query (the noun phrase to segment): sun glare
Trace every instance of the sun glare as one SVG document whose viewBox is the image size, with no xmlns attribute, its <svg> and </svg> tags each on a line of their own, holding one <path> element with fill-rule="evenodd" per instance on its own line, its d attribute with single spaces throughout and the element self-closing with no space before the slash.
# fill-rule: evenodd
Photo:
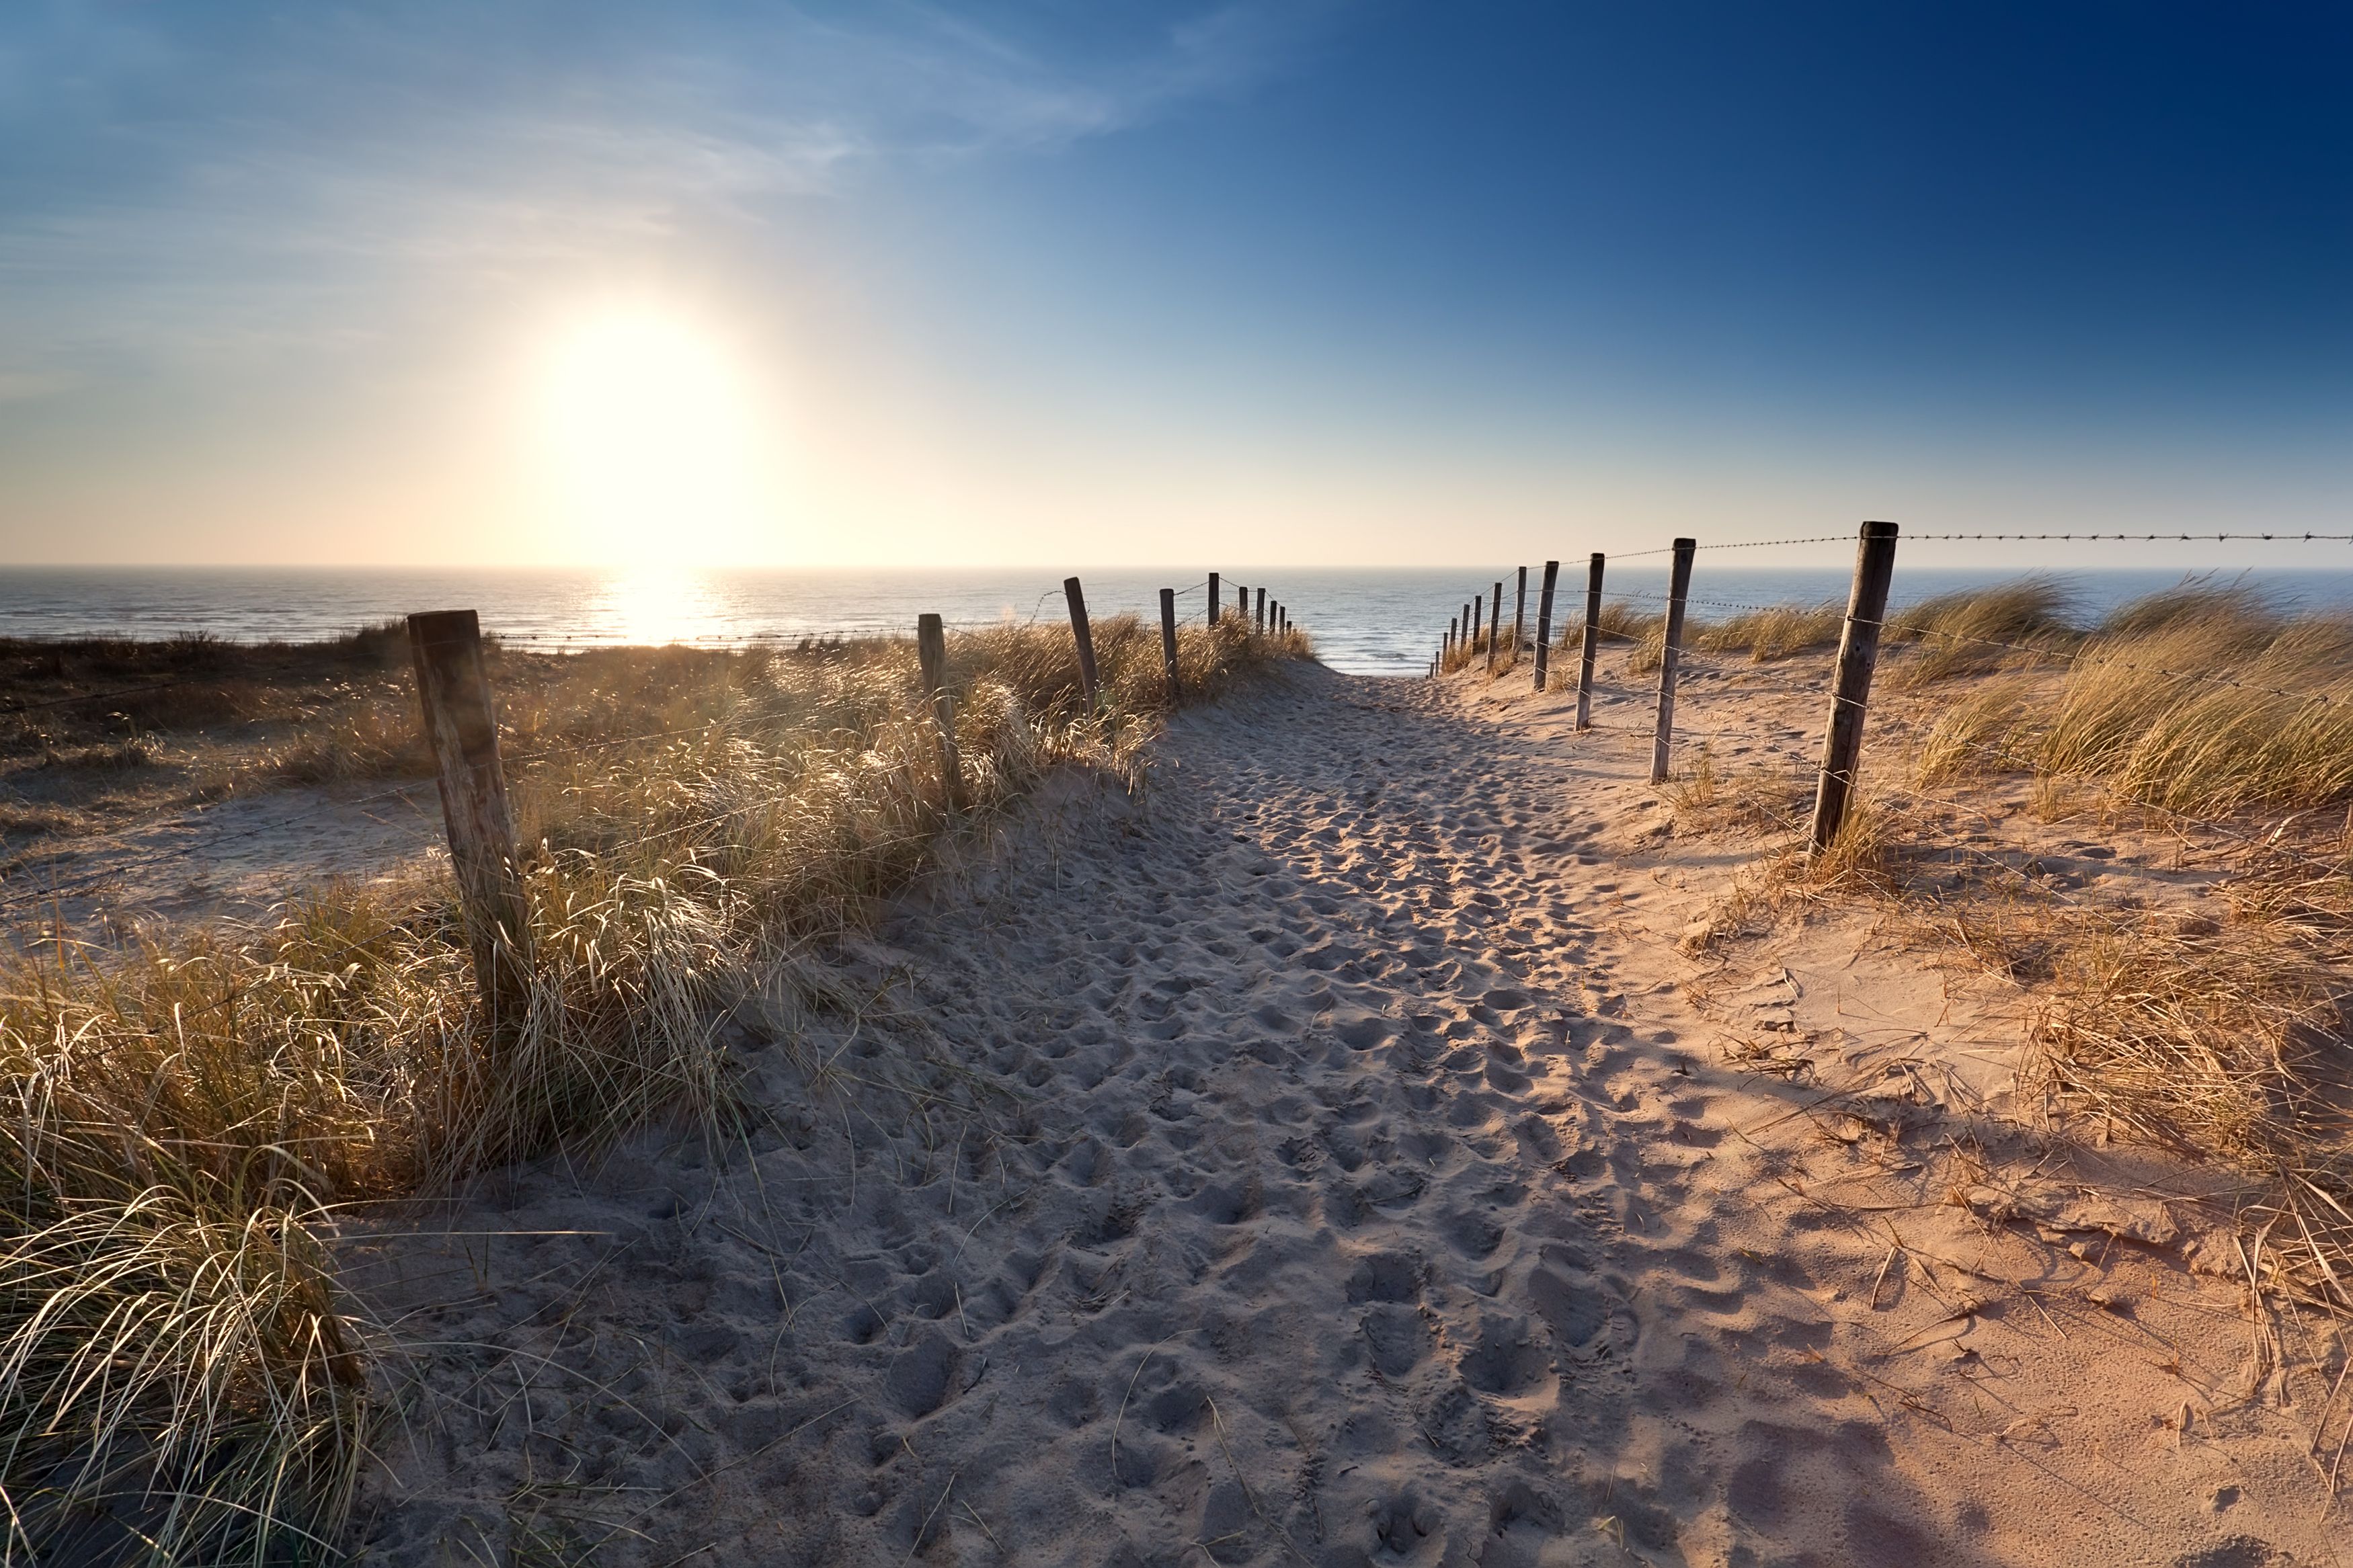
<svg viewBox="0 0 2353 1568">
<path fill-rule="evenodd" d="M 602 310 L 560 333 L 545 361 L 537 400 L 551 495 L 575 560 L 627 565 L 722 563 L 765 552 L 764 437 L 748 379 L 720 341 L 684 318 L 649 307 Z"/>
</svg>

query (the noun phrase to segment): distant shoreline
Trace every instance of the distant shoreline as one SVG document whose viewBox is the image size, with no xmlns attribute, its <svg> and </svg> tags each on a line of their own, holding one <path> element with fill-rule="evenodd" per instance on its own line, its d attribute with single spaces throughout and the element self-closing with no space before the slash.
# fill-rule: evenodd
<svg viewBox="0 0 2353 1568">
<path fill-rule="evenodd" d="M 965 626 L 1052 620 L 1060 616 L 1060 574 L 1046 569 L 901 571 L 745 569 L 641 576 L 602 571 L 521 568 L 37 567 L 0 574 L 0 639 L 108 637 L 153 642 L 196 633 L 239 643 L 328 640 L 420 608 L 478 608 L 486 629 L 520 647 L 704 646 L 843 636 L 907 635 L 923 612 Z M 1405 675 L 1422 668 L 1460 605 L 1504 578 L 1506 615 L 1516 606 L 1516 571 L 1491 565 L 1444 569 L 1222 569 L 1221 598 L 1261 576 L 1314 637 L 1320 659 L 1345 673 Z M 1691 594 L 1696 614 L 1725 614 L 1710 605 L 1818 604 L 1844 598 L 1847 566 L 1765 569 L 1703 552 Z M 1081 571 L 1098 613 L 1156 616 L 1159 589 L 1176 589 L 1179 616 L 1200 616 L 1207 567 L 1188 577 L 1173 569 Z M 2167 568 L 2052 571 L 2087 617 L 2181 580 L 2185 574 Z M 2251 581 L 2292 605 L 2353 607 L 2353 571 L 2231 570 L 2212 575 Z M 2008 568 L 1906 568 L 1900 557 L 1893 596 L 1896 605 L 2031 574 Z M 1665 588 L 1664 565 L 1653 556 L 1611 569 L 1606 591 L 1654 596 Z M 1564 565 L 1562 600 L 1582 594 L 1582 562 Z M 1574 616 L 1573 603 L 1556 605 L 1556 626 Z M 1537 573 L 1532 570 L 1528 616 L 1535 621 Z"/>
</svg>

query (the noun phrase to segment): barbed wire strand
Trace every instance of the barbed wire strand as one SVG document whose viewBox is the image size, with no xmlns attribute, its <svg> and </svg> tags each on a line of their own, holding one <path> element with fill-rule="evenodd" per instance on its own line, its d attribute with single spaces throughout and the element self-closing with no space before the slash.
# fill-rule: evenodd
<svg viewBox="0 0 2353 1568">
<path fill-rule="evenodd" d="M 2091 660 L 2100 668 L 2121 668 L 2175 679 L 2189 680 L 2327 707 L 2347 707 L 2348 700 L 2316 691 L 2300 691 L 2265 686 L 2207 671 L 2174 669 L 2125 660 L 2096 643 L 2071 651 L 2044 645 L 2023 644 L 1929 626 L 1905 625 L 1900 614 L 1877 619 L 1841 616 L 1862 626 L 1877 626 L 1901 638 L 1929 637 L 2010 652 L 2071 668 Z M 1790 606 L 1755 605 L 1722 601 L 1686 600 L 1686 604 L 1749 611 L 1769 611 Z M 1618 596 L 1663 601 L 1664 595 L 1628 592 Z M 1601 635 L 1628 637 L 1603 627 Z"/>
<path fill-rule="evenodd" d="M 1901 542 L 2000 541 L 2084 542 L 2353 542 L 2353 533 L 2216 531 L 2212 532 L 1956 532 L 1901 534 Z M 1791 537 L 1769 540 L 1697 542 L 1696 550 L 1753 549 L 1822 543 L 1855 543 L 1860 536 L 1855 531 L 1841 534 Z M 1610 562 L 1673 553 L 1673 545 L 1607 555 Z"/>
</svg>

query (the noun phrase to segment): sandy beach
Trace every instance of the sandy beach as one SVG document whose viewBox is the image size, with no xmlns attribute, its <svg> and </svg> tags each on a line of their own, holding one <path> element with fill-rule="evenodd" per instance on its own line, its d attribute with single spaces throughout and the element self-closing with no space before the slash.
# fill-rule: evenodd
<svg viewBox="0 0 2353 1568">
<path fill-rule="evenodd" d="M 2353 10 L 2343 6 L 1449 5 L 1274 1 L 321 5 L 51 0 L 0 13 L 0 1568 L 2353 1568 Z"/>
<path fill-rule="evenodd" d="M 2186 1202 L 2217 1179 L 2140 1152 L 2062 1143 L 2031 1131 L 2005 1098 L 2022 1033 L 2014 999 L 1858 908 L 1728 945 L 1692 942 L 1744 855 L 1671 830 L 1633 730 L 1571 732 L 1573 697 L 1504 683 L 1380 681 L 1298 665 L 1172 721 L 1137 797 L 1064 779 L 901 901 L 875 939 L 828 955 L 822 979 L 729 1019 L 753 1130 L 730 1148 L 657 1129 L 593 1164 L 548 1163 L 495 1177 L 455 1210 L 382 1218 L 348 1249 L 348 1282 L 392 1332 L 399 1407 L 356 1528 L 367 1560 L 819 1563 L 2152 1563 L 2207 1567 L 2344 1561 L 2347 1526 L 2309 1450 L 2327 1381 L 2224 1265 Z M 1783 670 L 1760 671 L 1717 755 L 1809 756 L 1817 703 Z"/>
</svg>

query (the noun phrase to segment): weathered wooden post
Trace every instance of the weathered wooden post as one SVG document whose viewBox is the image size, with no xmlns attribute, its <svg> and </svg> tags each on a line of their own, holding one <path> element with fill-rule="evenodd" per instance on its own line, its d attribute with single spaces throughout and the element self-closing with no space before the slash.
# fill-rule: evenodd
<svg viewBox="0 0 2353 1568">
<path fill-rule="evenodd" d="M 1501 619 L 1500 615 L 1503 583 L 1499 579 L 1493 584 L 1491 605 L 1488 618 L 1489 627 L 1486 663 L 1486 672 L 1491 680 L 1495 673 L 1496 656 L 1499 650 Z"/>
<path fill-rule="evenodd" d="M 1541 695 L 1546 688 L 1550 638 L 1549 635 L 1559 563 L 1556 560 L 1545 563 L 1541 580 L 1536 635 L 1534 650 L 1534 690 Z"/>
<path fill-rule="evenodd" d="M 945 805 L 951 813 L 961 813 L 964 808 L 960 760 L 954 727 L 953 703 L 945 676 L 944 626 L 940 615 L 921 614 L 918 622 L 918 650 L 922 679 L 938 733 Z"/>
<path fill-rule="evenodd" d="M 1086 710 L 1091 716 L 1097 710 L 1099 696 L 1097 668 L 1092 642 L 1091 628 L 1080 579 L 1074 576 L 1066 580 L 1064 584 L 1074 637 Z"/>
<path fill-rule="evenodd" d="M 1855 571 L 1837 660 L 1833 700 L 1827 728 L 1810 837 L 1810 857 L 1827 849 L 1841 830 L 1852 800 L 1860 755 L 1869 694 L 1892 578 L 1898 531 L 1895 522 L 1868 521 L 1862 525 Z"/>
<path fill-rule="evenodd" d="M 1255 629 L 1261 635 L 1267 630 L 1266 610 L 1267 606 L 1267 590 L 1262 586 L 1256 589 Z"/>
<path fill-rule="evenodd" d="M 1250 618 L 1250 593 L 1247 587 L 1237 584 L 1238 602 L 1237 606 L 1238 618 L 1245 622 Z"/>
<path fill-rule="evenodd" d="M 1208 578 L 1207 599 L 1207 623 L 1213 627 L 1218 624 L 1222 609 L 1220 592 L 1220 574 L 1216 572 L 1210 572 Z"/>
<path fill-rule="evenodd" d="M 1677 538 L 1673 542 L 1672 567 L 1663 633 L 1651 783 L 1663 783 L 1668 776 L 1674 706 L 1685 606 L 1695 541 Z"/>
<path fill-rule="evenodd" d="M 1517 568 L 1517 580 L 1514 638 L 1506 668 L 1515 668 L 1517 656 L 1525 643 L 1527 601 L 1528 569 L 1524 565 Z"/>
<path fill-rule="evenodd" d="M 1441 647 L 1441 663 L 1450 661 L 1458 635 L 1459 620 L 1455 618 L 1450 618 L 1447 634 Z"/>
<path fill-rule="evenodd" d="M 1177 704 L 1181 695 L 1176 634 L 1176 593 L 1174 589 L 1164 588 L 1160 592 L 1162 642 L 1167 700 L 1172 708 Z"/>
<path fill-rule="evenodd" d="M 410 615 L 407 626 L 427 741 L 435 758 L 438 787 L 464 924 L 486 1018 L 494 1036 L 510 1037 L 520 1028 L 528 1012 L 532 946 L 527 901 L 515 858 L 512 820 L 499 753 L 496 712 L 485 668 L 477 611 L 467 609 Z"/>
<path fill-rule="evenodd" d="M 1576 730 L 1589 731 L 1592 691 L 1599 643 L 1603 584 L 1606 556 L 1601 552 L 1590 555 L 1578 680 Z"/>
</svg>

